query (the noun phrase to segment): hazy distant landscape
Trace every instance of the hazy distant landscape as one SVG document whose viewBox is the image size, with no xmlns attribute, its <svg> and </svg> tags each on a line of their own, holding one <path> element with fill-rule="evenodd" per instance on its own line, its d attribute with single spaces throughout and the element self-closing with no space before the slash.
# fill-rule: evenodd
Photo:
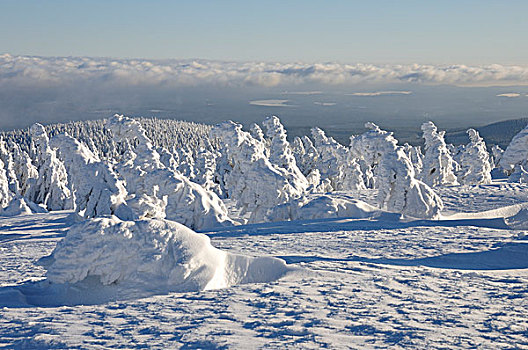
<svg viewBox="0 0 528 350">
<path fill-rule="evenodd" d="M 418 145 L 422 143 L 420 126 L 423 122 L 431 120 L 441 129 L 452 131 L 474 127 L 478 128 L 495 122 L 528 117 L 528 86 L 522 86 L 525 69 L 516 76 L 514 68 L 499 66 L 382 66 L 370 65 L 235 63 L 217 61 L 145 60 L 116 60 L 101 58 L 52 58 L 3 55 L 0 59 L 3 64 L 0 70 L 0 129 L 5 130 L 27 127 L 33 123 L 43 121 L 50 123 L 107 118 L 117 112 L 137 117 L 155 117 L 215 124 L 229 119 L 249 125 L 271 115 L 278 115 L 293 137 L 304 135 L 313 126 L 319 126 L 342 143 L 348 144 L 349 135 L 364 132 L 364 122 L 372 121 L 384 128 L 393 131 L 400 141 Z M 493 140 L 505 147 L 509 140 Z M 456 143 L 465 141 L 455 137 L 451 140 Z M 511 138 L 518 127 L 507 135 Z"/>
</svg>

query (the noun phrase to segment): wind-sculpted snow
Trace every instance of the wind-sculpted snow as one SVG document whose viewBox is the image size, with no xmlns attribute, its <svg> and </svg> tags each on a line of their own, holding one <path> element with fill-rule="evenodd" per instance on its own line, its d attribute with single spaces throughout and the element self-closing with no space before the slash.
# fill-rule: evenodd
<svg viewBox="0 0 528 350">
<path fill-rule="evenodd" d="M 270 216 L 274 221 L 301 220 L 309 220 L 331 218 L 349 218 L 358 219 L 371 218 L 383 216 L 386 218 L 394 214 L 385 212 L 369 204 L 345 195 L 310 195 L 278 206 L 273 209 Z M 399 219 L 399 214 L 394 217 Z"/>
<path fill-rule="evenodd" d="M 208 85 L 227 86 L 254 85 L 269 87 L 284 84 L 295 85 L 313 83 L 332 85 L 339 84 L 352 84 L 372 82 L 412 82 L 436 84 L 479 85 L 505 84 L 514 85 L 528 81 L 528 68 L 517 66 L 506 66 L 497 64 L 476 66 L 456 65 L 377 65 L 371 64 L 303 63 L 227 62 L 203 60 L 160 60 L 71 57 L 52 57 L 18 56 L 5 54 L 0 56 L 0 84 L 17 85 L 74 84 L 79 82 L 115 86 L 125 85 L 184 86 Z"/>
<path fill-rule="evenodd" d="M 122 221 L 114 217 L 92 219 L 72 226 L 63 240 L 59 242 L 51 255 L 41 261 L 46 267 L 48 280 L 54 283 L 67 283 L 74 284 L 94 277 L 103 285 L 115 285 L 119 288 L 133 288 L 137 290 L 143 290 L 146 295 L 156 293 L 194 291 L 223 288 L 242 283 L 270 282 L 283 276 L 289 269 L 282 260 L 269 257 L 253 258 L 226 253 L 213 247 L 208 237 L 194 232 L 181 224 L 166 220 Z"/>
<path fill-rule="evenodd" d="M 183 224 L 193 229 L 204 229 L 219 226 L 232 225 L 233 221 L 229 218 L 224 204 L 214 192 L 208 191 L 198 184 L 191 182 L 188 178 L 165 167 L 160 160 L 160 156 L 155 150 L 150 140 L 139 122 L 123 116 L 116 115 L 108 121 L 108 128 L 111 129 L 117 141 L 137 145 L 124 154 L 121 162 L 115 166 L 120 176 L 125 180 L 128 193 L 127 203 L 135 212 L 138 218 L 166 218 Z"/>
</svg>

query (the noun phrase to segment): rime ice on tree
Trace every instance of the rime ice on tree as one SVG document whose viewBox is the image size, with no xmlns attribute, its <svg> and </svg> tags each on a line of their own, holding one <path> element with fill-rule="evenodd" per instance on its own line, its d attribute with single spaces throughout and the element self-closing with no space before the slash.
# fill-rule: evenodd
<svg viewBox="0 0 528 350">
<path fill-rule="evenodd" d="M 204 229 L 219 226 L 232 225 L 233 223 L 227 214 L 227 210 L 221 200 L 213 192 L 207 191 L 200 185 L 192 182 L 184 176 L 166 168 L 160 161 L 160 157 L 153 147 L 151 140 L 147 137 L 143 128 L 139 122 L 123 116 L 116 115 L 107 122 L 117 141 L 133 140 L 136 147 L 129 151 L 123 161 L 117 165 L 118 174 L 125 179 L 128 193 L 127 202 L 140 218 L 166 218 L 183 224 L 194 229 Z"/>
<path fill-rule="evenodd" d="M 107 163 L 101 161 L 87 146 L 68 135 L 64 134 L 60 134 L 53 137 L 49 143 L 57 149 L 59 156 L 64 163 L 68 173 L 69 182 L 73 191 L 75 199 L 75 209 L 86 218 L 90 218 L 105 215 L 115 215 L 124 220 L 129 220 L 134 218 L 134 214 L 126 205 L 125 200 L 127 193 L 122 181 L 118 180 L 117 176 Z"/>
<path fill-rule="evenodd" d="M 445 131 L 439 132 L 433 122 L 430 121 L 423 124 L 421 127 L 425 141 L 425 154 L 423 162 L 423 168 L 419 177 L 421 181 L 432 187 L 442 185 L 457 185 L 458 183 L 454 172 L 456 168 L 456 164 L 450 154 L 444 140 Z"/>
<path fill-rule="evenodd" d="M 476 184 L 487 184 L 491 183 L 491 173 L 492 167 L 489 161 L 489 155 L 486 149 L 486 144 L 477 131 L 473 129 L 466 130 L 471 141 L 463 148 L 459 158 L 459 162 L 461 169 L 459 173 L 458 180 L 461 184 L 471 185 Z"/>
<path fill-rule="evenodd" d="M 73 197 L 68 187 L 67 174 L 63 163 L 57 158 L 55 150 L 52 150 L 49 145 L 49 140 L 43 125 L 36 123 L 30 129 L 32 138 L 35 143 L 37 152 L 37 164 L 39 175 L 32 198 L 29 198 L 32 202 L 44 204 L 48 210 L 56 210 L 73 209 L 74 205 L 73 201 Z"/>
<path fill-rule="evenodd" d="M 370 130 L 363 134 L 352 139 L 351 150 L 356 154 L 360 154 L 369 164 L 375 164 L 378 190 L 378 201 L 380 208 L 418 218 L 434 218 L 438 216 L 443 204 L 439 196 L 426 184 L 416 179 L 414 169 L 411 162 L 405 153 L 403 147 L 397 145 L 397 141 L 390 132 L 382 130 L 376 125 L 368 122 L 365 126 Z"/>
<path fill-rule="evenodd" d="M 242 125 L 229 121 L 215 126 L 211 132 L 211 136 L 220 139 L 227 157 L 230 167 L 223 178 L 228 197 L 235 200 L 242 213 L 251 213 L 249 222 L 260 222 L 266 220 L 269 209 L 277 205 L 298 197 L 302 194 L 299 190 L 290 184 L 284 170 L 282 172 L 271 164 L 265 153 L 265 144 L 252 137 L 249 133 L 242 130 Z"/>
</svg>

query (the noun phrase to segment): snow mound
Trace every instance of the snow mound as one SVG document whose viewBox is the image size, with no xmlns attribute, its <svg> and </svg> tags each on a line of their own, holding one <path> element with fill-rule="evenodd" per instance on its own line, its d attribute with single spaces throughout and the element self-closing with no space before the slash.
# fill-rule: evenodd
<svg viewBox="0 0 528 350">
<path fill-rule="evenodd" d="M 230 254 L 215 248 L 211 245 L 209 237 L 199 234 L 176 222 L 160 219 L 133 221 L 122 221 L 115 217 L 91 219 L 72 226 L 63 240 L 59 242 L 51 255 L 41 260 L 41 264 L 46 267 L 48 280 L 53 283 L 76 283 L 85 280 L 98 280 L 103 285 L 112 285 L 139 290 L 161 292 L 181 292 L 223 288 L 242 283 L 272 282 L 284 275 L 289 269 L 283 260 L 270 257 L 260 257 L 254 258 Z"/>
<path fill-rule="evenodd" d="M 527 230 L 528 228 L 528 208 L 525 206 L 519 210 L 516 214 L 509 217 L 505 219 L 506 223 L 513 229 L 522 230 Z"/>
<path fill-rule="evenodd" d="M 34 203 L 27 201 L 24 197 L 20 197 L 16 197 L 11 201 L 7 207 L 0 210 L 0 216 L 8 217 L 22 215 L 27 215 L 35 213 L 43 213 L 47 210 L 39 206 Z"/>
<path fill-rule="evenodd" d="M 344 196 L 330 195 L 314 195 L 310 198 L 304 197 L 276 207 L 270 216 L 276 221 L 291 220 L 308 220 L 328 218 L 339 218 L 344 217 L 348 218 L 361 219 L 395 215 L 392 213 L 388 213 L 362 201 Z M 401 215 L 396 214 L 397 218 Z"/>
</svg>

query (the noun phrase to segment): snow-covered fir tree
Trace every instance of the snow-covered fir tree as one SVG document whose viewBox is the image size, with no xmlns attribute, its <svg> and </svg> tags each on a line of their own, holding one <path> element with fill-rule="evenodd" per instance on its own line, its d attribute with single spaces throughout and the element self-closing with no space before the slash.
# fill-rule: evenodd
<svg viewBox="0 0 528 350">
<path fill-rule="evenodd" d="M 28 199 L 38 204 L 42 204 L 49 210 L 65 210 L 74 208 L 74 202 L 72 194 L 68 186 L 68 179 L 66 170 L 63 163 L 56 155 L 56 151 L 50 148 L 48 137 L 44 128 L 41 124 L 36 123 L 30 127 L 31 134 L 38 156 L 36 160 L 39 175 L 32 195 L 33 196 Z"/>
<path fill-rule="evenodd" d="M 423 124 L 421 127 L 425 141 L 425 153 L 423 161 L 423 168 L 419 178 L 425 183 L 430 186 L 437 186 L 444 185 L 449 186 L 458 184 L 455 174 L 456 164 L 449 152 L 444 139 L 445 131 L 438 132 L 437 128 L 433 122 L 430 121 Z"/>
<path fill-rule="evenodd" d="M 139 218 L 164 218 L 178 222 L 196 230 L 219 226 L 232 225 L 233 221 L 228 216 L 226 207 L 217 195 L 212 192 L 206 190 L 201 186 L 191 181 L 183 175 L 166 168 L 163 164 L 151 141 L 146 135 L 145 131 L 139 122 L 121 115 L 116 115 L 108 121 L 108 128 L 112 131 L 116 141 L 120 143 L 126 140 L 135 145 L 115 168 L 125 181 L 128 194 L 127 203 L 135 212 Z"/>
<path fill-rule="evenodd" d="M 86 218 L 90 218 L 107 215 L 115 215 L 124 220 L 130 220 L 136 218 L 131 209 L 127 207 L 125 200 L 127 193 L 123 184 L 108 164 L 102 161 L 84 144 L 66 134 L 60 134 L 51 138 L 50 143 L 52 147 L 57 149 L 58 156 L 64 162 L 68 175 L 69 183 L 75 198 L 75 210 Z"/>
<path fill-rule="evenodd" d="M 224 176 L 224 180 L 227 196 L 235 201 L 242 214 L 250 213 L 250 222 L 260 222 L 267 219 L 268 210 L 280 204 L 302 195 L 301 191 L 289 183 L 287 176 L 271 164 L 265 153 L 266 145 L 252 137 L 249 133 L 242 130 L 242 125 L 229 121 L 215 126 L 211 132 L 212 137 L 218 138 L 222 145 L 222 151 L 226 153 L 230 167 Z"/>
<path fill-rule="evenodd" d="M 489 161 L 489 155 L 486 149 L 486 144 L 477 131 L 473 129 L 468 129 L 467 131 L 470 141 L 463 149 L 459 157 L 460 170 L 458 176 L 458 183 L 466 185 L 487 184 L 491 183 L 491 173 L 492 167 Z"/>
<path fill-rule="evenodd" d="M 397 141 L 390 132 L 382 130 L 376 125 L 368 122 L 365 126 L 369 129 L 366 133 L 351 139 L 351 148 L 356 154 L 360 154 L 369 163 L 376 164 L 376 175 L 379 179 L 377 183 L 378 192 L 378 203 L 380 208 L 418 218 L 436 218 L 443 207 L 442 200 L 429 186 L 415 178 L 414 168 L 410 160 L 405 153 L 403 147 L 397 145 Z"/>
</svg>

